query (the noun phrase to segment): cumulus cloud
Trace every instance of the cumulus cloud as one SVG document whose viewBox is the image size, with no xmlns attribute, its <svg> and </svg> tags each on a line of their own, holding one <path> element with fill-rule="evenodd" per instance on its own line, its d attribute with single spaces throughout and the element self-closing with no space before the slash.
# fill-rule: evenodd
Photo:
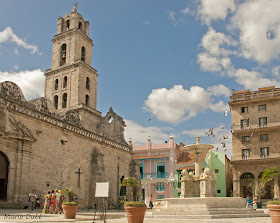
<svg viewBox="0 0 280 223">
<path fill-rule="evenodd" d="M 22 47 L 27 50 L 30 50 L 32 54 L 38 52 L 38 47 L 36 45 L 27 43 L 26 41 L 18 37 L 13 31 L 10 27 L 6 27 L 1 33 L 0 31 L 0 44 L 7 42 L 13 42 L 17 44 L 18 46 Z M 16 49 L 15 48 L 15 53 L 18 54 L 18 50 Z"/>
<path fill-rule="evenodd" d="M 201 17 L 202 21 L 209 25 L 211 24 L 211 21 L 216 20 L 220 20 L 218 19 L 225 20 L 229 12 L 230 11 L 234 11 L 235 9 L 235 7 L 234 0 L 199 0 L 198 11 L 198 13 Z"/>
<path fill-rule="evenodd" d="M 181 13 L 185 15 L 190 14 L 191 14 L 191 11 L 188 7 L 180 11 Z"/>
<path fill-rule="evenodd" d="M 154 89 L 148 97 L 145 103 L 145 109 L 150 112 L 160 120 L 171 123 L 176 124 L 184 120 L 186 120 L 197 115 L 197 113 L 202 112 L 208 109 L 211 109 L 216 112 L 221 108 L 220 112 L 224 112 L 228 105 L 221 106 L 223 102 L 214 103 L 214 99 L 211 94 L 203 88 L 198 86 L 193 86 L 188 90 L 183 89 L 183 85 L 175 85 L 170 89 L 163 88 L 159 89 Z"/>
<path fill-rule="evenodd" d="M 175 16 L 175 12 L 174 11 L 170 11 L 168 15 L 169 20 L 175 25 L 177 24 L 177 21 Z"/>
<path fill-rule="evenodd" d="M 270 61 L 279 57 L 280 53 L 280 13 L 279 15 L 280 1 L 278 0 L 272 0 L 268 1 L 258 0 L 252 0 L 250 1 L 244 1 L 237 9 L 231 21 L 231 26 L 232 26 L 238 29 L 241 48 L 242 54 L 245 58 L 254 60 L 261 63 L 265 63 Z"/>
<path fill-rule="evenodd" d="M 145 20 L 143 24 L 146 25 L 150 25 L 152 23 L 148 20 Z"/>
<path fill-rule="evenodd" d="M 42 97 L 44 93 L 44 82 L 45 78 L 44 77 L 44 73 L 39 69 L 35 70 L 29 71 L 28 70 L 24 71 L 14 72 L 1 72 L 0 70 L 0 82 L 7 81 L 11 81 L 15 83 L 20 87 L 23 92 L 23 93 L 27 100 L 30 100 L 38 97 Z"/>
<path fill-rule="evenodd" d="M 224 84 L 218 84 L 220 85 L 215 85 L 211 87 L 208 87 L 207 90 L 209 93 L 215 96 L 220 96 L 229 97 L 231 94 L 230 89 L 223 85 Z"/>
<path fill-rule="evenodd" d="M 127 142 L 128 142 L 130 137 L 132 140 L 133 145 L 146 145 L 148 136 L 150 136 L 153 144 L 161 144 L 169 139 L 169 135 L 172 133 L 166 134 L 165 132 L 167 131 L 172 132 L 172 128 L 162 128 L 153 126 L 149 127 L 144 127 L 131 120 L 125 120 L 126 125 L 124 134 Z"/>
</svg>

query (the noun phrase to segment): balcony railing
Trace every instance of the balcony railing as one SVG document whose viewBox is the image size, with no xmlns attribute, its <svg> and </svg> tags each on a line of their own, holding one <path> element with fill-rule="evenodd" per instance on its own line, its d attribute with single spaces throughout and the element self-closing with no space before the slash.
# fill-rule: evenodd
<svg viewBox="0 0 280 223">
<path fill-rule="evenodd" d="M 166 178 L 168 177 L 168 173 L 166 172 L 160 172 L 156 173 L 145 173 L 141 174 L 141 179 L 149 179 L 154 178 L 152 179 L 157 178 Z"/>
</svg>

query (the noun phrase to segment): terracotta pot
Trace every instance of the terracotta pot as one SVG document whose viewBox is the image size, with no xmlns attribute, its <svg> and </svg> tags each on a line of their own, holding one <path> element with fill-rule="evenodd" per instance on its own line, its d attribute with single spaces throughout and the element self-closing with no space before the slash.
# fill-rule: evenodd
<svg viewBox="0 0 280 223">
<path fill-rule="evenodd" d="M 74 206 L 62 205 L 64 216 L 64 218 L 69 219 L 75 219 L 77 211 L 78 206 Z"/>
<path fill-rule="evenodd" d="M 268 203 L 267 207 L 269 210 L 272 222 L 273 223 L 280 223 L 280 205 L 271 205 L 271 204 L 269 205 Z"/>
<path fill-rule="evenodd" d="M 128 223 L 143 223 L 146 209 L 146 207 L 124 207 L 127 214 Z"/>
</svg>

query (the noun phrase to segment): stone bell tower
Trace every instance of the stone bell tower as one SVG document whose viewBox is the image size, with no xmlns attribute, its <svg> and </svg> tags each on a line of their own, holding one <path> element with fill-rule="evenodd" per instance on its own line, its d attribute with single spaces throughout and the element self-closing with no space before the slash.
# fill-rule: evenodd
<svg viewBox="0 0 280 223">
<path fill-rule="evenodd" d="M 46 79 L 45 82 L 45 97 L 52 101 L 59 114 L 64 115 L 68 110 L 77 109 L 96 113 L 100 113 L 96 111 L 97 101 L 97 81 L 98 75 L 96 70 L 91 66 L 92 56 L 92 45 L 93 47 L 92 39 L 89 38 L 89 22 L 84 20 L 83 16 L 77 12 L 77 4 L 75 4 L 72 12 L 67 13 L 63 18 L 59 16 L 57 27 L 57 33 L 52 40 L 53 44 L 52 53 L 52 62 L 51 69 L 47 70 L 45 74 Z"/>
</svg>

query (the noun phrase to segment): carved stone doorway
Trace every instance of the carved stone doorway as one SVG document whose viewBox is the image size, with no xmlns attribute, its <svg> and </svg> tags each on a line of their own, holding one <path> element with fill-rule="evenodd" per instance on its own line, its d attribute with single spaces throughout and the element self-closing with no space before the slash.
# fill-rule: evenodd
<svg viewBox="0 0 280 223">
<path fill-rule="evenodd" d="M 8 178 L 8 174 L 9 162 L 5 154 L 1 152 L 0 153 L 0 200 L 7 200 L 7 190 Z"/>
</svg>

